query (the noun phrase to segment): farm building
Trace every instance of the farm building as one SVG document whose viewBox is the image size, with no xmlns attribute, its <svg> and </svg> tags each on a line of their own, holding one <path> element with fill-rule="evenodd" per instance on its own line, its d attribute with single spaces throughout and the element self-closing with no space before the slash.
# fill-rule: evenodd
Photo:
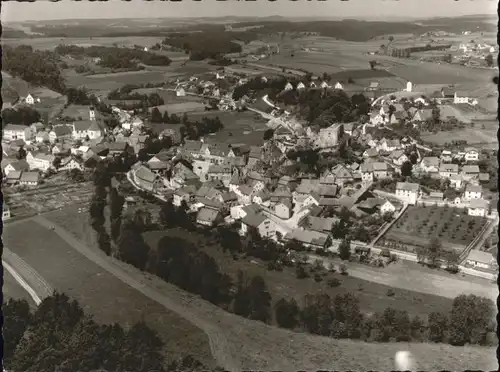
<svg viewBox="0 0 500 372">
<path fill-rule="evenodd" d="M 482 217 L 486 216 L 488 211 L 489 205 L 488 201 L 487 201 L 483 199 L 471 199 L 468 208 L 468 215 L 473 216 L 478 216 Z"/>
<path fill-rule="evenodd" d="M 396 196 L 397 196 L 407 201 L 409 204 L 414 205 L 416 204 L 416 201 L 419 195 L 420 187 L 420 185 L 416 183 L 402 182 L 398 182 L 396 186 Z"/>
<path fill-rule="evenodd" d="M 466 260 L 466 264 L 476 267 L 485 269 L 489 269 L 493 266 L 496 261 L 491 253 L 477 250 L 471 250 L 471 251 Z"/>
</svg>

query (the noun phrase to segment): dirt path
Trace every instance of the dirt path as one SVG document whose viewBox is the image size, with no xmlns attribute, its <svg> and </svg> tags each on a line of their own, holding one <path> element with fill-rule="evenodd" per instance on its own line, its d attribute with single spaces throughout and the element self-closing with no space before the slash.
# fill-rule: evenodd
<svg viewBox="0 0 500 372">
<path fill-rule="evenodd" d="M 175 302 L 146 284 L 139 281 L 134 278 L 103 254 L 101 255 L 97 253 L 85 245 L 61 227 L 42 216 L 36 216 L 32 220 L 47 228 L 55 227 L 54 232 L 59 235 L 62 239 L 81 254 L 101 267 L 109 272 L 122 281 L 151 299 L 162 305 L 169 310 L 176 313 L 204 331 L 208 335 L 211 350 L 214 357 L 219 365 L 228 371 L 236 371 L 241 369 L 238 362 L 235 361 L 230 354 L 228 342 L 222 329 L 208 320 L 203 319 L 197 314 L 192 313 L 189 307 Z"/>
</svg>

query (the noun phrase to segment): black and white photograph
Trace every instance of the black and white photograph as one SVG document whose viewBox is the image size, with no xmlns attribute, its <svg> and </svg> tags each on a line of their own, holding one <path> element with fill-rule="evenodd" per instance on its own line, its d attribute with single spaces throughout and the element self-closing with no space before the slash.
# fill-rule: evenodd
<svg viewBox="0 0 500 372">
<path fill-rule="evenodd" d="M 3 372 L 15 372 L 334 371 L 431 371 L 498 370 L 497 350 L 498 244 L 498 2 L 494 0 L 159 1 L 60 1 L 1 2 L 2 238 Z"/>
</svg>

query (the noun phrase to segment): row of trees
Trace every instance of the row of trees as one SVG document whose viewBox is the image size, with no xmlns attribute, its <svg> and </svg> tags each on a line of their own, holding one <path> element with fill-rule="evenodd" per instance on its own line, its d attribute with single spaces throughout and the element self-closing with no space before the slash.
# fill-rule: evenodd
<svg viewBox="0 0 500 372">
<path fill-rule="evenodd" d="M 100 370 L 115 371 L 175 371 L 187 368 L 191 370 L 207 370 L 201 363 L 188 356 L 180 360 L 167 361 L 162 354 L 163 342 L 158 335 L 143 322 L 139 322 L 126 329 L 117 324 L 99 324 L 89 315 L 84 313 L 83 309 L 75 300 L 71 301 L 65 294 L 55 293 L 50 297 L 44 299 L 35 311 L 31 313 L 29 305 L 25 300 L 10 300 L 3 304 L 3 364 L 4 370 L 15 371 L 51 372 L 57 370 L 63 372 Z"/>
<path fill-rule="evenodd" d="M 3 125 L 10 124 L 17 124 L 24 125 L 28 126 L 36 122 L 40 121 L 41 117 L 40 113 L 36 110 L 30 107 L 22 106 L 16 109 L 8 108 L 2 110 L 2 117 Z"/>
</svg>

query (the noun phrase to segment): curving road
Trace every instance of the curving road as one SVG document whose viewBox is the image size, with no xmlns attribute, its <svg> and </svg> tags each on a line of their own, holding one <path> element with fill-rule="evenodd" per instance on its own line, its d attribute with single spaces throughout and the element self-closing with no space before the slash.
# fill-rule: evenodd
<svg viewBox="0 0 500 372">
<path fill-rule="evenodd" d="M 81 254 L 101 267 L 109 272 L 122 281 L 151 299 L 162 305 L 169 310 L 176 313 L 204 331 L 208 336 L 211 352 L 219 365 L 228 371 L 236 371 L 241 370 L 241 366 L 232 357 L 229 351 L 230 349 L 223 330 L 218 326 L 211 323 L 210 320 L 206 320 L 195 314 L 188 307 L 173 301 L 165 295 L 138 281 L 104 255 L 99 254 L 88 247 L 58 225 L 42 216 L 38 215 L 31 219 L 47 228 L 55 227 L 54 232 L 69 245 Z"/>
</svg>

